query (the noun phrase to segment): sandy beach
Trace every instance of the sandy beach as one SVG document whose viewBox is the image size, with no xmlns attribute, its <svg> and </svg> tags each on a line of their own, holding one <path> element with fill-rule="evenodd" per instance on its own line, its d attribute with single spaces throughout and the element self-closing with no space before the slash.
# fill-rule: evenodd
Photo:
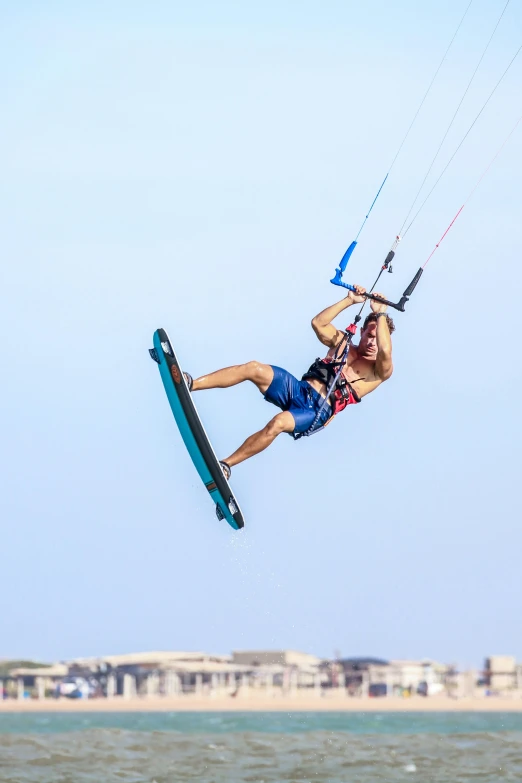
<svg viewBox="0 0 522 783">
<path fill-rule="evenodd" d="M 0 703 L 0 712 L 107 712 L 237 712 L 256 711 L 303 712 L 441 712 L 522 712 L 522 698 L 470 698 L 454 699 L 446 697 L 414 698 L 320 698 L 308 697 L 289 699 L 259 697 L 246 699 L 228 697 L 205 699 L 189 697 L 149 697 L 129 699 L 118 697 L 110 699 L 71 700 L 64 698 L 58 700 L 46 699 L 5 700 Z"/>
</svg>

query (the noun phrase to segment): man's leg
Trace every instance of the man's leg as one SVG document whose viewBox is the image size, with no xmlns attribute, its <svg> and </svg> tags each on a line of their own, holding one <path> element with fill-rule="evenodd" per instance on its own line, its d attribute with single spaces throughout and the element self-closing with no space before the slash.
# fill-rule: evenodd
<svg viewBox="0 0 522 783">
<path fill-rule="evenodd" d="M 269 365 L 253 361 L 244 364 L 232 366 L 201 377 L 194 380 L 191 391 L 196 391 L 217 388 L 227 388 L 238 384 L 248 380 L 254 383 L 264 395 L 273 380 L 274 374 L 273 368 Z"/>
<path fill-rule="evenodd" d="M 260 431 L 249 437 L 231 456 L 223 461 L 230 467 L 236 465 L 266 449 L 275 439 L 280 434 L 284 432 L 292 432 L 295 428 L 295 421 L 293 415 L 287 411 L 278 414 Z"/>
</svg>

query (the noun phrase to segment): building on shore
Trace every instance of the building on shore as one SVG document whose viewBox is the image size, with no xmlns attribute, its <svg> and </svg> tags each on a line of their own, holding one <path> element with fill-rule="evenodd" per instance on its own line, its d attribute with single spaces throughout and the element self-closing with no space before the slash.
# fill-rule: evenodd
<svg viewBox="0 0 522 783">
<path fill-rule="evenodd" d="M 233 663 L 253 667 L 272 665 L 287 667 L 295 667 L 302 670 L 316 671 L 322 662 L 322 659 L 317 656 L 311 654 L 289 650 L 255 650 L 253 651 L 233 651 L 232 656 Z"/>
<path fill-rule="evenodd" d="M 493 655 L 485 659 L 484 672 L 484 683 L 489 690 L 498 693 L 505 693 L 514 689 L 519 690 L 522 686 L 522 667 L 518 666 L 514 656 L 504 655 Z"/>
<path fill-rule="evenodd" d="M 424 696 L 432 696 L 444 691 L 448 672 L 448 667 L 430 660 L 417 661 L 407 660 L 387 660 L 369 657 L 358 657 L 341 659 L 335 663 L 343 673 L 346 686 L 351 695 L 375 697 L 400 695 L 404 696 L 416 694 Z"/>
<path fill-rule="evenodd" d="M 460 672 L 454 667 L 427 660 L 387 660 L 369 657 L 326 660 L 312 654 L 289 650 L 240 650 L 228 655 L 211 654 L 200 652 L 148 652 L 75 659 L 46 666 L 15 665 L 11 670 L 5 663 L 0 676 L 0 694 L 5 698 L 119 698 L 128 699 L 152 697 L 241 698 L 297 698 L 311 696 L 331 698 L 398 696 L 405 697 L 446 695 L 455 698 L 486 696 L 491 693 L 509 696 L 522 696 L 522 669 L 511 656 L 492 656 L 488 658 L 482 678 L 478 672 Z"/>
</svg>

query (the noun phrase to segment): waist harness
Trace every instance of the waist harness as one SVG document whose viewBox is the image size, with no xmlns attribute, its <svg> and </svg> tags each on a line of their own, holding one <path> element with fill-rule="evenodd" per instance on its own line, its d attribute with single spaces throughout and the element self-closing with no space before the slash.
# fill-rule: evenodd
<svg viewBox="0 0 522 783">
<path fill-rule="evenodd" d="M 333 415 L 336 415 L 346 407 L 351 404 L 356 404 L 362 401 L 360 397 L 352 386 L 342 374 L 342 367 L 345 362 L 337 362 L 332 359 L 328 358 L 323 359 L 317 358 L 304 375 L 301 380 L 316 379 L 325 385 L 330 393 L 327 399 L 331 406 Z"/>
<path fill-rule="evenodd" d="M 332 418 L 350 404 L 360 403 L 361 398 L 341 373 L 348 356 L 351 340 L 355 331 L 355 325 L 348 327 L 332 358 L 317 359 L 303 376 L 301 380 L 315 379 L 326 385 L 327 393 L 311 426 L 306 432 L 294 435 L 295 440 L 303 436 L 309 436 L 323 429 L 327 425 L 318 426 L 322 412 L 329 402 L 332 408 Z"/>
</svg>

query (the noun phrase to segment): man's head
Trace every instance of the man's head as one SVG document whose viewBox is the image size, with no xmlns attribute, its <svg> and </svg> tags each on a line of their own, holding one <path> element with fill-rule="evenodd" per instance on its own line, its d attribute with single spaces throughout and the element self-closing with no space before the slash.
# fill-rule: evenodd
<svg viewBox="0 0 522 783">
<path fill-rule="evenodd" d="M 358 354 L 363 358 L 370 359 L 374 359 L 378 352 L 376 336 L 377 328 L 377 315 L 372 312 L 366 318 L 361 329 L 359 345 L 358 346 Z M 386 314 L 386 320 L 390 334 L 394 333 L 395 327 L 392 318 Z"/>
</svg>

